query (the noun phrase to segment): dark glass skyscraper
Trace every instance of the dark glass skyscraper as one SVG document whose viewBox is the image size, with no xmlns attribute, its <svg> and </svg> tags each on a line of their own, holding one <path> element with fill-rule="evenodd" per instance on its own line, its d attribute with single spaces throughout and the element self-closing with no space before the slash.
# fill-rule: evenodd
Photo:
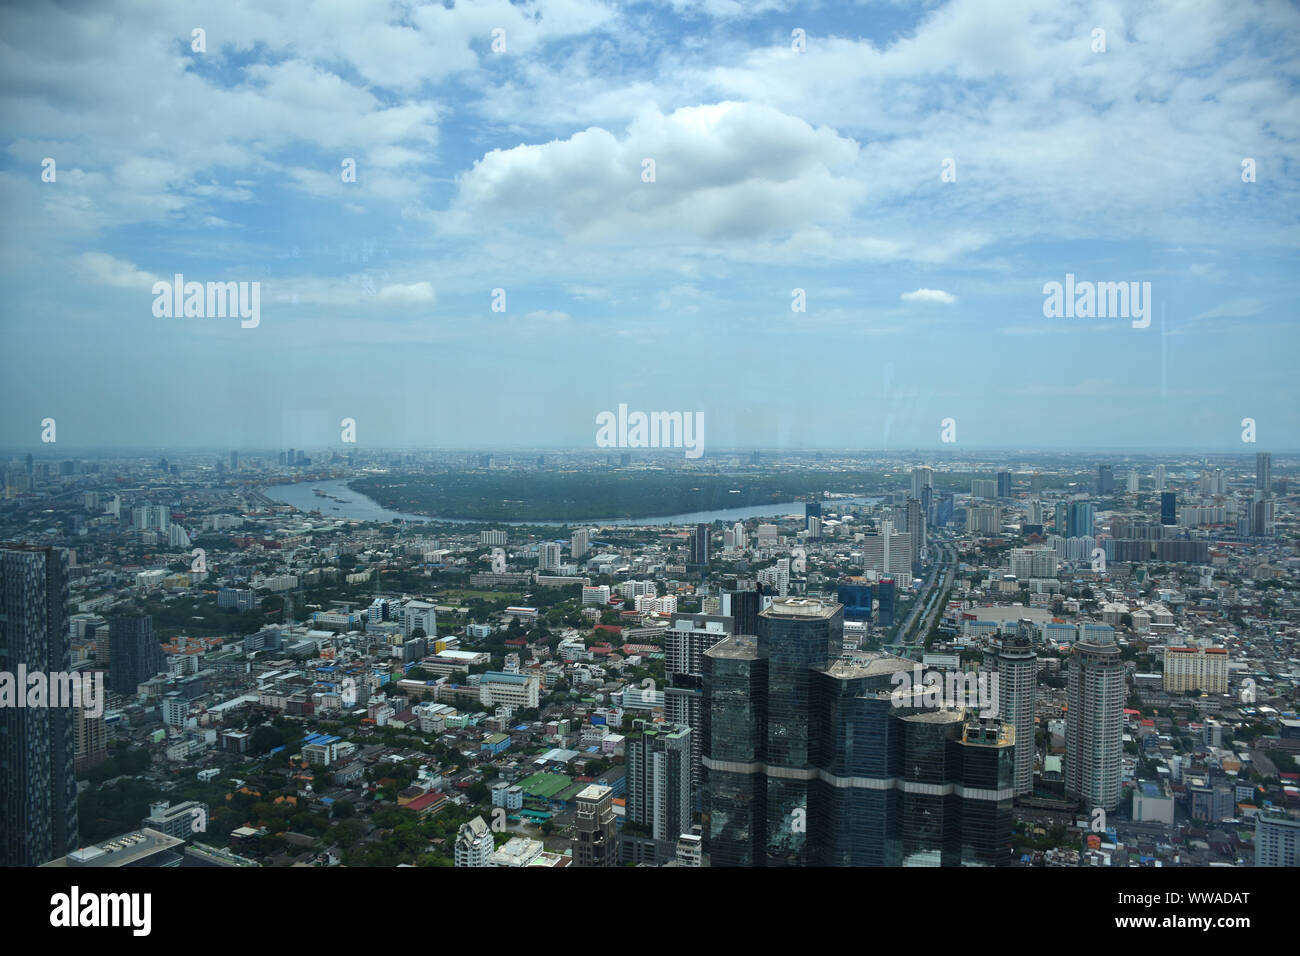
<svg viewBox="0 0 1300 956">
<path fill-rule="evenodd" d="M 886 577 L 878 582 L 876 588 L 876 595 L 880 605 L 877 610 L 878 618 L 877 622 L 880 627 L 889 627 L 893 625 L 894 621 L 895 600 L 896 588 L 894 580 Z"/>
<path fill-rule="evenodd" d="M 871 619 L 873 604 L 873 592 L 870 585 L 862 585 L 842 584 L 838 586 L 837 599 L 844 607 L 844 614 L 845 620 L 866 621 Z"/>
<path fill-rule="evenodd" d="M 1097 493 L 1100 497 L 1114 493 L 1114 485 L 1113 466 L 1106 464 L 1098 465 Z"/>
<path fill-rule="evenodd" d="M 759 652 L 757 637 L 750 635 L 730 636 L 704 652 L 703 669 L 704 704 L 702 726 L 705 779 L 704 795 L 705 841 L 713 866 L 763 866 L 766 855 L 766 775 L 760 771 L 766 759 L 766 709 L 767 661 Z"/>
<path fill-rule="evenodd" d="M 1272 495 L 1271 458 L 1271 453 L 1261 452 L 1256 454 L 1256 479 L 1255 486 L 1256 490 L 1263 492 L 1266 497 Z"/>
<path fill-rule="evenodd" d="M 805 694 L 787 695 L 807 706 L 807 742 L 798 750 L 784 740 L 793 722 L 771 713 L 773 695 L 791 685 L 774 671 L 768 649 L 792 657 L 782 640 L 801 650 L 818 643 L 818 627 L 810 624 L 803 635 L 788 627 L 786 601 L 777 601 L 762 617 L 767 642 L 731 636 L 705 653 L 705 807 L 711 859 L 713 866 L 781 865 L 850 866 L 944 865 L 998 865 L 1009 861 L 1014 772 L 1014 728 L 992 719 L 984 721 L 962 711 L 925 709 L 894 699 L 898 673 L 912 674 L 912 661 L 879 652 L 838 654 L 826 667 L 812 669 Z M 827 622 L 836 621 L 838 608 L 831 605 L 821 613 Z M 779 762 L 772 745 L 779 744 L 785 757 Z M 806 753 L 806 765 L 794 765 Z"/>
<path fill-rule="evenodd" d="M 707 565 L 709 561 L 709 547 L 710 525 L 706 523 L 700 523 L 695 525 L 690 537 L 690 546 L 689 563 L 696 565 Z"/>
<path fill-rule="evenodd" d="M 730 592 L 728 596 L 729 600 L 730 615 L 734 620 L 733 632 L 737 634 L 745 634 L 756 636 L 758 632 L 758 616 L 761 609 L 762 591 L 757 589 L 751 590 Z"/>
<path fill-rule="evenodd" d="M 70 707 L 7 707 L 0 709 L 0 835 L 0 866 L 38 866 L 76 849 L 78 841 L 77 794 L 75 775 L 75 715 Z M 0 670 L 69 674 L 72 670 L 68 623 L 68 553 L 47 547 L 11 546 L 0 550 Z"/>
<path fill-rule="evenodd" d="M 954 506 L 955 500 L 953 494 L 949 493 L 939 498 L 935 507 L 936 521 L 936 526 L 941 527 L 945 527 L 953 520 Z"/>
<path fill-rule="evenodd" d="M 1066 537 L 1085 537 L 1093 535 L 1095 520 L 1095 507 L 1091 502 L 1081 501 L 1070 502 L 1068 509 Z"/>
<path fill-rule="evenodd" d="M 767 777 L 767 865 L 807 865 L 806 828 L 808 809 L 809 770 L 813 768 L 819 741 L 818 727 L 812 713 L 812 684 L 815 671 L 824 669 L 843 653 L 843 612 L 840 604 L 809 599 L 777 600 L 759 615 L 759 651 L 767 660 L 767 765 L 780 771 Z"/>
<path fill-rule="evenodd" d="M 147 615 L 116 615 L 109 618 L 109 636 L 111 660 L 109 678 L 109 687 L 113 692 L 127 696 L 135 696 L 139 683 L 148 680 L 166 669 L 165 657 L 154 632 L 152 618 Z"/>
<path fill-rule="evenodd" d="M 1011 498 L 1012 478 L 1010 471 L 999 471 L 997 474 L 997 492 L 999 498 Z"/>
<path fill-rule="evenodd" d="M 820 518 L 822 515 L 822 506 L 820 500 L 810 501 L 805 503 L 805 522 L 804 527 L 806 531 L 809 527 L 810 519 L 814 517 Z"/>
<path fill-rule="evenodd" d="M 1162 492 L 1160 497 L 1161 499 L 1161 525 L 1177 525 L 1176 510 L 1176 494 L 1173 492 Z"/>
</svg>

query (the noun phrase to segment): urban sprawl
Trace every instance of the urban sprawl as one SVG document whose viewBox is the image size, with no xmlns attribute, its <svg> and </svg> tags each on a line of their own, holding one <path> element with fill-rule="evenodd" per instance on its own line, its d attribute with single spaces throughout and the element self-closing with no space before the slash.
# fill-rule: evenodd
<svg viewBox="0 0 1300 956">
<path fill-rule="evenodd" d="M 5 797 L 0 803 L 0 865 L 65 867 L 160 866 L 1290 866 L 1300 865 L 1299 566 L 1295 461 L 1263 453 L 1240 456 L 759 452 L 705 457 L 543 451 L 528 453 L 226 451 L 73 457 L 18 455 L 0 461 L 0 690 Z M 378 475 L 473 482 L 476 475 L 620 475 L 630 491 L 666 475 L 763 475 L 773 469 L 817 478 L 824 490 L 763 507 L 663 519 L 523 523 L 354 516 L 358 504 L 383 510 L 345 483 Z M 88 687 L 102 679 L 99 701 L 27 692 L 27 683 Z M 878 487 L 840 483 L 847 472 L 879 474 Z M 938 688 L 970 688 L 958 701 Z"/>
</svg>

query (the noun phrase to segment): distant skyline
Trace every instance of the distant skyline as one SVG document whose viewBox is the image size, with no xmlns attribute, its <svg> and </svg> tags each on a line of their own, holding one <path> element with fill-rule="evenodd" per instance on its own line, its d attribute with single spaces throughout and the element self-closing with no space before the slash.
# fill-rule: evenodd
<svg viewBox="0 0 1300 956">
<path fill-rule="evenodd" d="M 292 444 L 274 448 L 260 447 L 191 445 L 127 446 L 96 446 L 78 447 L 61 443 L 24 447 L 0 447 L 0 458 L 20 459 L 30 452 L 37 461 L 99 456 L 128 459 L 144 459 L 169 453 L 190 456 L 209 455 L 224 459 L 232 449 L 239 452 L 243 466 L 260 456 L 274 456 L 291 448 L 313 453 L 338 452 L 342 457 L 353 451 L 362 460 L 373 454 L 419 453 L 441 455 L 509 454 L 518 456 L 545 454 L 581 455 L 601 460 L 627 452 L 634 460 L 666 460 L 694 467 L 709 464 L 709 456 L 747 456 L 756 451 L 770 456 L 837 455 L 848 457 L 916 457 L 916 464 L 992 456 L 1044 456 L 1093 460 L 1114 457 L 1141 460 L 1203 459 L 1240 460 L 1253 466 L 1257 452 L 1271 452 L 1276 464 L 1292 456 L 1300 456 L 1300 449 L 1289 450 L 1264 447 L 1243 452 L 1196 449 L 1140 449 L 1071 447 L 1067 448 L 985 447 L 967 446 L 953 451 L 952 446 L 881 448 L 859 448 L 802 446 L 764 447 L 755 445 L 715 448 L 700 459 L 685 459 L 674 449 L 608 449 L 566 445 L 389 446 L 367 446 Z"/>
<path fill-rule="evenodd" d="M 1295 271 L 1300 160 L 1300 10 L 1289 4 L 1144 4 L 1131 8 L 1064 2 L 831 3 L 556 0 L 345 5 L 147 2 L 80 6 L 32 3 L 0 10 L 8 70 L 0 85 L 3 302 L 0 446 L 45 458 L 89 448 L 339 448 L 341 419 L 355 419 L 358 449 L 596 449 L 596 415 L 618 406 L 703 412 L 704 458 L 760 450 L 992 451 L 1285 455 L 1300 447 L 1300 275 Z M 259 282 L 260 321 L 154 315 L 156 282 Z M 1150 282 L 1147 317 L 1046 318 L 1044 285 Z M 44 418 L 57 420 L 57 444 L 39 442 Z M 1255 420 L 1256 444 L 1241 442 L 1243 418 Z M 956 420 L 956 443 L 939 441 L 946 418 Z"/>
</svg>

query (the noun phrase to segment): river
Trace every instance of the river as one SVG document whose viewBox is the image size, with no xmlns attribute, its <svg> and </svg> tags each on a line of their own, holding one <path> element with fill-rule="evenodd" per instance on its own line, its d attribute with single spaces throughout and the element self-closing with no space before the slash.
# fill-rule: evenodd
<svg viewBox="0 0 1300 956">
<path fill-rule="evenodd" d="M 730 522 L 752 518 L 792 515 L 802 513 L 802 502 L 721 509 L 658 517 L 559 521 L 480 521 L 469 519 L 437 518 L 388 510 L 368 497 L 349 488 L 345 479 L 268 486 L 261 491 L 266 497 L 291 505 L 305 512 L 319 509 L 323 517 L 367 521 L 391 521 L 395 519 L 418 522 L 441 521 L 468 524 L 565 526 L 592 525 L 630 526 L 635 525 L 681 525 L 719 521 Z M 839 504 L 874 504 L 882 500 L 876 496 L 825 500 L 822 506 L 831 512 Z M 345 499 L 346 503 L 316 496 L 313 489 L 320 489 L 334 498 Z"/>
</svg>

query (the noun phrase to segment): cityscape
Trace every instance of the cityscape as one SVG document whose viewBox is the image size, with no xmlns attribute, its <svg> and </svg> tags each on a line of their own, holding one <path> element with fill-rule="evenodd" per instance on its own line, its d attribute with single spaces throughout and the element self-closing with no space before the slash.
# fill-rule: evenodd
<svg viewBox="0 0 1300 956">
<path fill-rule="evenodd" d="M 942 871 L 961 869 L 963 899 L 1071 898 L 1084 928 L 1241 931 L 1286 917 L 1287 869 L 1300 866 L 1300 231 L 1300 7 L 1282 2 L 1098 3 L 1087 0 L 231 0 L 35 1 L 1 9 L 0 444 L 0 865 L 24 872 L 13 908 L 40 931 L 98 930 L 177 941 L 193 929 L 193 899 L 273 898 L 277 917 L 323 900 L 367 900 L 375 870 L 446 870 L 464 891 L 513 892 L 511 869 L 618 870 L 620 882 L 707 879 L 711 869 L 785 899 L 794 871 L 863 868 L 899 875 L 869 892 L 904 918 L 952 905 Z M 1033 906 L 1032 927 L 1059 932 L 1062 912 Z"/>
<path fill-rule="evenodd" d="M 698 464 L 668 453 L 366 451 L 336 448 L 10 461 L 3 470 L 3 588 L 8 668 L 0 686 L 13 791 L 5 806 L 5 864 L 27 866 L 140 865 L 327 866 L 1294 866 L 1300 829 L 1296 458 L 1271 455 L 1108 459 L 1042 455 L 875 454 L 718 453 Z M 505 484 L 526 495 L 556 475 L 561 489 L 616 480 L 676 514 L 604 521 L 536 523 L 390 511 L 418 485 Z M 732 488 L 713 496 L 721 507 L 687 514 L 680 483 L 749 489 L 770 476 L 825 485 L 797 500 L 729 507 Z M 530 514 L 553 503 L 537 498 L 517 506 Z"/>
</svg>

